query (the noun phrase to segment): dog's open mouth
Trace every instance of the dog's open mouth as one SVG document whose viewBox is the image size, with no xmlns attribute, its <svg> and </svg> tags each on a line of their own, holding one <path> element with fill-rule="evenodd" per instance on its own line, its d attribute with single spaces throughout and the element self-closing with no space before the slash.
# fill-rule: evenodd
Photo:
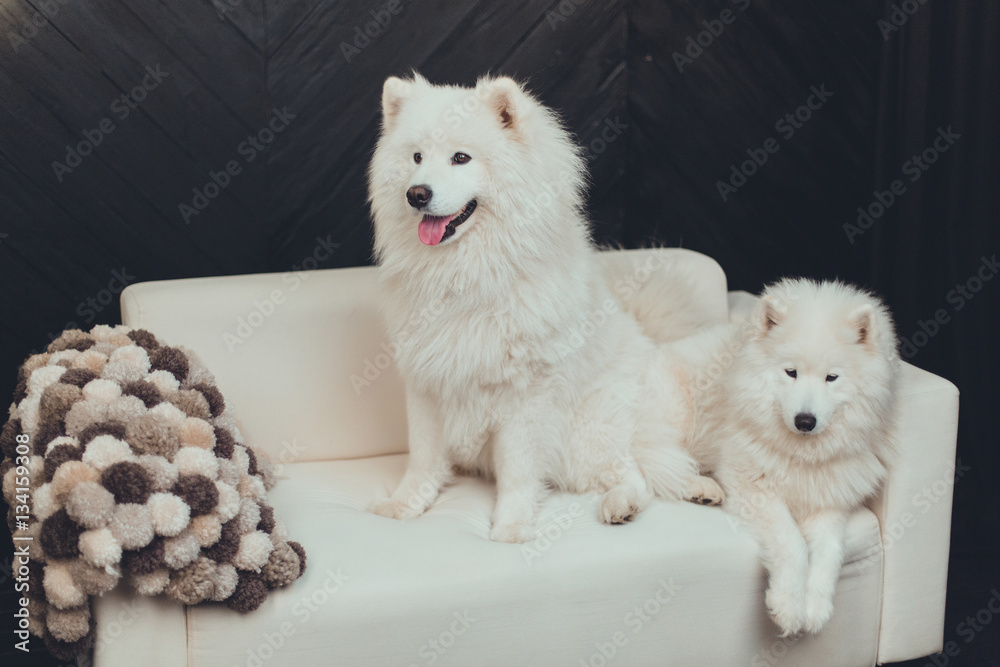
<svg viewBox="0 0 1000 667">
<path fill-rule="evenodd" d="M 456 228 L 467 220 L 473 213 L 477 205 L 477 200 L 471 200 L 460 211 L 448 216 L 437 216 L 425 215 L 419 224 L 418 233 L 421 242 L 429 246 L 437 245 L 455 234 Z"/>
</svg>

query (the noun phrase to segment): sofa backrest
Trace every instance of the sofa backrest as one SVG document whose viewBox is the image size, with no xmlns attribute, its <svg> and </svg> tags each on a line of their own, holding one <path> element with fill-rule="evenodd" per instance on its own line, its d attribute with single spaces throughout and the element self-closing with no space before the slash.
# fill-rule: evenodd
<svg viewBox="0 0 1000 667">
<path fill-rule="evenodd" d="M 327 270 L 188 279 L 140 283 L 129 286 L 121 296 L 123 324 L 149 330 L 167 344 L 185 346 L 197 354 L 216 377 L 220 388 L 238 419 L 247 442 L 268 452 L 279 463 L 353 458 L 407 451 L 403 385 L 393 364 L 377 305 L 377 268 L 365 267 Z M 726 277 L 714 259 L 681 248 L 601 252 L 609 279 L 621 286 L 639 284 L 667 261 L 690 277 L 685 288 L 696 290 L 698 302 L 706 304 L 707 325 L 727 321 Z"/>
</svg>

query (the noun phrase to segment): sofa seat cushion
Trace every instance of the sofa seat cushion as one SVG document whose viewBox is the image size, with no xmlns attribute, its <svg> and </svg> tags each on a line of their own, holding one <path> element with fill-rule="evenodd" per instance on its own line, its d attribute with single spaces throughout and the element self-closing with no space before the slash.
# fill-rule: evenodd
<svg viewBox="0 0 1000 667">
<path fill-rule="evenodd" d="M 366 508 L 395 489 L 405 469 L 406 454 L 361 459 L 287 464 L 278 473 L 284 477 L 270 494 L 274 507 L 309 552 L 308 569 L 296 586 L 273 592 L 256 612 L 243 616 L 217 605 L 188 608 L 188 665 L 512 665 L 575 665 L 733 664 L 733 656 L 745 656 L 745 664 L 873 665 L 876 656 L 881 584 L 881 551 L 878 521 L 867 508 L 854 514 L 849 523 L 846 563 L 838 589 L 835 616 L 820 636 L 780 640 L 763 607 L 764 576 L 753 539 L 720 509 L 657 501 L 631 524 L 609 527 L 598 522 L 596 496 L 553 495 L 541 510 L 538 541 L 523 545 L 500 544 L 487 540 L 495 492 L 492 483 L 460 477 L 424 516 L 404 523 L 373 515 Z"/>
</svg>

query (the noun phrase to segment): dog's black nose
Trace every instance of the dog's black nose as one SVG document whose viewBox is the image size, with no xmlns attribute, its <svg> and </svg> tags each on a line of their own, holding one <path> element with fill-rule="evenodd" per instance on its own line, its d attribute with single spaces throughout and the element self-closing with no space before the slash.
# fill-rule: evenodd
<svg viewBox="0 0 1000 667">
<path fill-rule="evenodd" d="M 816 427 L 816 418 L 814 415 L 807 413 L 800 413 L 795 416 L 794 422 L 797 429 L 803 432 L 810 432 Z"/>
<path fill-rule="evenodd" d="M 410 205 L 416 209 L 420 209 L 426 206 L 432 198 L 432 191 L 428 186 L 424 185 L 412 186 L 407 190 L 406 197 Z"/>
</svg>

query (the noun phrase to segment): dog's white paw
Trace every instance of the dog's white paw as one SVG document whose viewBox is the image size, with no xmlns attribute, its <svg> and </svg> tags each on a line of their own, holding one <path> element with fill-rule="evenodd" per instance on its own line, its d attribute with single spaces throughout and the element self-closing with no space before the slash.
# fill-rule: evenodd
<svg viewBox="0 0 1000 667">
<path fill-rule="evenodd" d="M 533 526 L 526 524 L 505 524 L 501 525 L 494 525 L 490 532 L 489 538 L 493 541 L 508 543 L 523 543 L 531 541 L 535 538 L 535 534 Z"/>
<path fill-rule="evenodd" d="M 698 476 L 691 479 L 688 483 L 684 494 L 684 498 L 693 503 L 713 506 L 721 504 L 725 499 L 725 493 L 719 484 L 712 478 L 705 476 Z"/>
<path fill-rule="evenodd" d="M 833 611 L 833 601 L 831 597 L 813 592 L 809 592 L 807 596 L 805 607 L 804 616 L 803 629 L 807 632 L 815 634 L 822 630 L 831 618 Z"/>
<path fill-rule="evenodd" d="M 375 504 L 372 510 L 375 514 L 393 519 L 402 520 L 410 519 L 418 517 L 422 512 L 416 510 L 407 504 L 399 500 L 392 498 L 388 498 Z"/>
<path fill-rule="evenodd" d="M 603 495 L 600 511 L 600 518 L 604 523 L 613 524 L 621 524 L 630 521 L 643 509 L 644 503 L 640 495 L 634 488 L 624 485 L 620 485 L 612 488 Z"/>
<path fill-rule="evenodd" d="M 805 609 L 803 595 L 782 588 L 768 587 L 765 596 L 765 602 L 769 613 L 773 621 L 782 630 L 781 637 L 787 637 L 798 634 L 803 628 L 803 620 Z"/>
</svg>

